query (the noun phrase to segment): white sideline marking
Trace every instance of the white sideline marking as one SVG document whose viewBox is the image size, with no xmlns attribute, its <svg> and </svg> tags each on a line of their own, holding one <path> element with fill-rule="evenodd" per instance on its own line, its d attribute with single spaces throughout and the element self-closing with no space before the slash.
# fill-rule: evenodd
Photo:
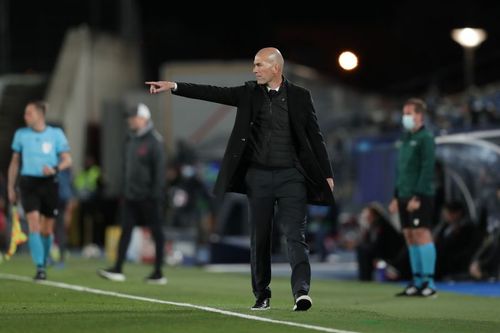
<svg viewBox="0 0 500 333">
<path fill-rule="evenodd" d="M 258 321 L 284 325 L 331 333 L 360 333 L 358 332 L 341 330 L 319 326 L 272 319 L 223 310 L 209 307 L 186 303 L 182 303 L 132 295 L 86 287 L 85 286 L 73 285 L 60 282 L 50 281 L 41 281 L 36 283 L 54 287 L 89 293 L 93 294 L 110 296 L 147 302 L 171 305 L 181 307 L 192 308 L 208 312 L 216 313 L 229 316 Z M 34 283 L 33 279 L 28 277 L 10 274 L 6 274 L 0 273 L 0 279 L 10 280 Z"/>
</svg>

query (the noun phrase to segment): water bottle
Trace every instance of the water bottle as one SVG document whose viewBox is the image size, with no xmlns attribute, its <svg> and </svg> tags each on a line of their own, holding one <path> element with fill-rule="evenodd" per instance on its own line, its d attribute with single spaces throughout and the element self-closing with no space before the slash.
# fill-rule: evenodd
<svg viewBox="0 0 500 333">
<path fill-rule="evenodd" d="M 386 279 L 386 273 L 387 263 L 383 260 L 378 260 L 376 264 L 375 279 L 376 281 L 381 282 L 385 281 Z"/>
</svg>

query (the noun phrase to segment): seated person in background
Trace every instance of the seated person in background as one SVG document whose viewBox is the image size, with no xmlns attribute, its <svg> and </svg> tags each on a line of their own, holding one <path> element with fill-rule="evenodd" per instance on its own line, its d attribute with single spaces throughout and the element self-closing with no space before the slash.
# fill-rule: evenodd
<svg viewBox="0 0 500 333">
<path fill-rule="evenodd" d="M 333 240 L 337 232 L 337 204 L 326 206 L 308 205 L 308 221 L 307 234 L 306 238 L 309 242 L 311 237 L 312 239 L 311 244 L 312 252 L 318 256 L 319 261 L 323 262 L 327 261 L 329 254 L 334 251 L 334 242 Z"/>
<path fill-rule="evenodd" d="M 485 218 L 486 222 L 484 227 L 485 236 L 478 249 L 473 256 L 472 262 L 469 267 L 469 273 L 473 278 L 481 280 L 498 280 L 500 272 L 500 182 L 496 186 L 495 194 L 489 197 L 486 207 Z"/>
<path fill-rule="evenodd" d="M 469 268 L 469 272 L 472 277 L 479 280 L 498 280 L 500 277 L 500 228 L 496 228 L 496 230 L 490 234 L 488 234 L 477 251 L 474 255 Z"/>
<path fill-rule="evenodd" d="M 445 279 L 462 279 L 468 276 L 467 272 L 470 261 L 479 242 L 478 237 L 479 235 L 476 226 L 467 218 L 464 205 L 460 202 L 449 202 L 444 205 L 442 216 L 442 222 L 434 229 L 434 240 L 437 252 L 436 275 L 436 279 L 440 280 Z"/>
<path fill-rule="evenodd" d="M 360 215 L 360 222 L 362 233 L 361 240 L 357 248 L 357 257 L 359 269 L 359 279 L 363 281 L 372 281 L 374 269 L 377 261 L 383 260 L 392 268 L 387 271 L 391 273 L 386 275 L 386 279 L 399 279 L 409 268 L 402 264 L 406 261 L 401 259 L 406 253 L 405 241 L 403 236 L 391 223 L 380 204 L 376 203 L 372 203 L 363 209 Z"/>
</svg>

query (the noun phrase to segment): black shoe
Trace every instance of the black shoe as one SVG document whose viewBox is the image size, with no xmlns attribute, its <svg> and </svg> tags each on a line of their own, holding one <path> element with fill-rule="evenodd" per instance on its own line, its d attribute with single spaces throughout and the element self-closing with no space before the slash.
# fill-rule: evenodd
<svg viewBox="0 0 500 333">
<path fill-rule="evenodd" d="M 402 297 L 413 296 L 419 296 L 420 290 L 420 289 L 416 287 L 413 283 L 411 283 L 401 292 L 396 294 L 395 296 L 399 297 L 404 296 Z"/>
<path fill-rule="evenodd" d="M 312 305 L 312 299 L 307 295 L 302 295 L 298 297 L 297 297 L 295 301 L 295 304 L 293 308 L 293 311 L 307 311 Z"/>
<path fill-rule="evenodd" d="M 47 279 L 46 272 L 44 269 L 38 269 L 34 278 L 35 281 L 43 281 Z"/>
<path fill-rule="evenodd" d="M 145 279 L 146 282 L 152 284 L 163 285 L 167 284 L 167 278 L 163 276 L 164 275 L 160 272 L 155 271 Z"/>
<path fill-rule="evenodd" d="M 419 290 L 419 291 L 418 295 L 424 297 L 436 297 L 437 295 L 437 291 L 434 289 L 430 287 L 428 282 L 425 282 Z"/>
<path fill-rule="evenodd" d="M 111 268 L 107 269 L 99 269 L 97 272 L 98 275 L 106 279 L 113 281 L 117 281 L 121 282 L 126 280 L 125 275 L 120 271 L 115 268 Z"/>
<path fill-rule="evenodd" d="M 270 308 L 270 298 L 258 298 L 255 303 L 251 308 L 251 310 L 255 310 L 259 311 L 264 310 L 269 310 Z"/>
</svg>

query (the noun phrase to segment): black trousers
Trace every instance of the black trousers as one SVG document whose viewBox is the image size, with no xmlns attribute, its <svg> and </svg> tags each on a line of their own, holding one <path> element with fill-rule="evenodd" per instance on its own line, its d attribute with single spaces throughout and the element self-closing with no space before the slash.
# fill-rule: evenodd
<svg viewBox="0 0 500 333">
<path fill-rule="evenodd" d="M 133 229 L 135 225 L 141 225 L 148 226 L 152 233 L 155 244 L 155 270 L 160 272 L 163 263 L 164 253 L 164 236 L 162 228 L 163 222 L 161 200 L 125 200 L 123 210 L 122 227 L 122 231 L 119 243 L 118 256 L 115 268 L 121 271 L 126 257 L 126 253 L 130 242 Z"/>
<path fill-rule="evenodd" d="M 256 298 L 271 298 L 271 290 L 269 286 L 271 281 L 271 240 L 274 217 L 281 226 L 287 242 L 288 256 L 292 271 L 291 280 L 291 286 L 294 297 L 309 293 L 311 273 L 309 259 L 309 250 L 305 240 L 306 224 L 307 197 L 304 177 L 296 168 L 268 169 L 250 167 L 246 175 L 247 192 L 250 208 L 251 252 L 251 267 L 253 292 Z M 277 210 L 275 215 L 275 205 Z"/>
</svg>

